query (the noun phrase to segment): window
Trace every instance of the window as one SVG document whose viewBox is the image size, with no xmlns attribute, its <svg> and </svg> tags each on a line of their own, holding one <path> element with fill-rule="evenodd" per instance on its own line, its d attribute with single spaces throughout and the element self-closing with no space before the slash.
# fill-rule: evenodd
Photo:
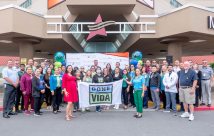
<svg viewBox="0 0 214 136">
<path fill-rule="evenodd" d="M 85 45 L 86 41 L 84 38 L 80 44 L 82 47 Z"/>
<path fill-rule="evenodd" d="M 132 31 L 132 29 L 129 24 L 125 24 L 125 31 Z M 130 33 L 121 33 L 121 35 L 125 41 L 126 37 L 127 38 Z M 123 26 L 122 31 L 124 31 L 124 27 Z"/>
<path fill-rule="evenodd" d="M 112 42 L 89 42 L 84 50 L 84 52 L 89 53 L 106 53 L 117 52 L 117 48 L 115 46 Z"/>
<path fill-rule="evenodd" d="M 77 24 L 73 24 L 70 28 L 69 31 L 72 31 L 77 32 L 77 29 L 78 29 L 79 32 L 81 30 L 78 28 L 77 27 Z M 79 38 L 81 34 L 79 33 L 72 33 L 72 34 L 77 40 Z"/>
<path fill-rule="evenodd" d="M 27 8 L 32 5 L 32 0 L 26 0 L 25 2 L 20 5 L 20 7 L 25 8 Z"/>
<path fill-rule="evenodd" d="M 120 41 L 117 39 L 116 42 L 116 43 L 120 48 L 121 44 Z"/>
<path fill-rule="evenodd" d="M 177 8 L 182 6 L 184 6 L 175 0 L 170 0 L 170 4 L 175 7 Z"/>
</svg>

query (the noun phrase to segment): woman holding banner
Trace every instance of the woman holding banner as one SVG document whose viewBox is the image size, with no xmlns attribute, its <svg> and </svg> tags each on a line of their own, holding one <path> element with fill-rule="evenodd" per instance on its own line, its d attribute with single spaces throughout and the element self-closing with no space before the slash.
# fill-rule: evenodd
<svg viewBox="0 0 214 136">
<path fill-rule="evenodd" d="M 114 82 L 113 81 L 111 74 L 111 73 L 108 72 L 110 71 L 106 68 L 103 69 L 104 83 Z M 109 110 L 109 106 L 111 105 L 106 105 L 106 107 L 105 105 L 103 109 L 105 110 Z"/>
<path fill-rule="evenodd" d="M 115 69 L 115 73 L 113 75 L 113 81 L 118 81 L 122 79 L 123 78 L 121 74 L 119 73 L 120 69 L 116 67 Z M 115 104 L 115 107 L 112 108 L 119 109 L 119 104 Z"/>
<path fill-rule="evenodd" d="M 90 70 L 87 70 L 84 77 L 83 78 L 83 82 L 90 83 L 92 83 L 92 75 Z M 82 107 L 82 112 L 84 115 L 85 112 L 85 108 L 87 112 L 91 112 L 90 111 L 89 107 Z"/>
<path fill-rule="evenodd" d="M 131 81 L 132 82 L 130 82 L 125 79 L 122 79 L 128 83 L 126 84 L 133 85 L 134 89 L 134 98 L 136 106 L 137 113 L 138 114 L 134 115 L 134 117 L 139 118 L 143 117 L 142 116 L 143 110 L 143 102 L 144 92 L 145 84 L 145 80 L 143 76 L 141 76 L 141 72 L 140 69 L 137 68 L 135 71 L 135 75 Z"/>
<path fill-rule="evenodd" d="M 128 76 L 128 72 L 125 68 L 123 71 L 123 79 L 126 79 L 123 81 L 122 88 L 122 92 L 124 100 L 124 110 L 128 109 L 127 108 L 128 102 L 128 94 L 130 86 L 130 85 L 127 84 L 125 80 L 130 81 L 131 79 L 129 75 Z"/>
<path fill-rule="evenodd" d="M 73 102 L 77 102 L 78 100 L 77 87 L 76 82 L 76 78 L 73 73 L 73 70 L 71 65 L 68 65 L 66 69 L 66 71 L 64 75 L 63 76 L 62 84 L 62 88 L 64 91 L 64 101 L 67 101 L 68 105 L 67 103 L 66 112 L 66 121 L 70 121 L 70 118 L 68 117 L 75 118 L 75 116 L 71 115 L 73 104 Z"/>
</svg>

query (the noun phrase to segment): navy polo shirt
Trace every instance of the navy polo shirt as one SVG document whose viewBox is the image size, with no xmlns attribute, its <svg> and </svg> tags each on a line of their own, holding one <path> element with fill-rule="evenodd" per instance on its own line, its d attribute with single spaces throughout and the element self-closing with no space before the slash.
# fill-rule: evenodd
<svg viewBox="0 0 214 136">
<path fill-rule="evenodd" d="M 198 78 L 197 73 L 192 69 L 190 67 L 187 73 L 185 73 L 185 69 L 181 70 L 178 76 L 180 81 L 180 86 L 192 86 L 195 79 L 196 81 Z"/>
</svg>

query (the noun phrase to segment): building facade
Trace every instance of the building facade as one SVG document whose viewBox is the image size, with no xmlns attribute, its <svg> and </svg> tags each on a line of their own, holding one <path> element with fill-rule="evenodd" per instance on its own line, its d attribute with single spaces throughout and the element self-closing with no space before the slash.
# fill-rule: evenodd
<svg viewBox="0 0 214 136">
<path fill-rule="evenodd" d="M 19 0 L 4 0 L 0 2 L 0 16 L 2 19 L 0 27 L 0 48 L 1 46 L 0 56 L 16 56 L 27 59 L 34 58 L 53 58 L 53 54 L 59 51 L 66 53 L 91 52 L 129 52 L 131 56 L 134 51 L 138 50 L 142 52 L 144 58 L 157 59 L 163 59 L 168 55 L 172 55 L 174 60 L 181 60 L 182 56 L 189 56 L 210 55 L 214 53 L 213 46 L 214 28 L 213 24 L 214 10 L 214 0 L 116 0 L 110 0 L 106 1 L 102 0 Z M 87 26 L 93 24 L 100 13 L 103 22 L 110 21 L 115 21 L 115 25 L 111 25 L 104 27 L 108 36 L 96 35 L 87 41 L 87 38 L 90 32 Z"/>
</svg>

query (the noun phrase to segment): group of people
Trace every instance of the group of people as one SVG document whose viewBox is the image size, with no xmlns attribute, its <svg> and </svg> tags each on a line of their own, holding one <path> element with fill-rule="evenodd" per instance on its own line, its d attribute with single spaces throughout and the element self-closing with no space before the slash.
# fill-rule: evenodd
<svg viewBox="0 0 214 136">
<path fill-rule="evenodd" d="M 30 115 L 32 111 L 35 116 L 40 116 L 44 113 L 40 111 L 42 105 L 45 99 L 47 105 L 47 109 L 51 109 L 51 103 L 53 107 L 53 113 L 57 114 L 61 112 L 59 109 L 60 105 L 63 101 L 67 103 L 65 120 L 70 122 L 70 118 L 75 118 L 75 116 L 70 113 L 75 112 L 80 112 L 85 113 L 85 111 L 90 112 L 89 107 L 83 107 L 79 110 L 78 89 L 78 82 L 97 83 L 106 83 L 123 80 L 121 95 L 124 105 L 123 107 L 125 111 L 128 107 L 128 104 L 131 103 L 129 107 L 136 107 L 137 113 L 134 117 L 138 118 L 142 118 L 143 109 L 147 109 L 149 100 L 153 101 L 153 105 L 152 109 L 159 111 L 161 107 L 160 106 L 161 100 L 163 103 L 164 113 L 166 113 L 172 110 L 174 115 L 177 116 L 177 110 L 176 103 L 181 105 L 181 110 L 186 111 L 180 116 L 183 118 L 189 118 L 190 122 L 194 120 L 193 112 L 195 107 L 199 105 L 199 100 L 202 96 L 202 102 L 200 105 L 205 105 L 206 96 L 205 93 L 207 93 L 207 106 L 211 107 L 211 90 L 213 79 L 213 70 L 208 65 L 207 61 L 203 59 L 203 66 L 199 69 L 198 64 L 193 64 L 191 60 L 180 63 L 177 59 L 174 66 L 169 64 L 164 59 L 162 67 L 153 59 L 152 63 L 147 59 L 145 67 L 138 63 L 136 69 L 134 65 L 126 65 L 124 69 L 119 68 L 121 63 L 117 62 L 113 71 L 110 64 L 106 64 L 106 68 L 102 69 L 98 66 L 98 62 L 96 59 L 93 66 L 86 70 L 82 65 L 80 68 L 76 67 L 73 68 L 71 65 L 53 68 L 55 67 L 47 60 L 39 67 L 37 62 L 34 62 L 30 59 L 27 66 L 20 64 L 18 60 L 14 61 L 14 67 L 12 59 L 7 61 L 7 67 L 2 72 L 4 80 L 3 118 L 10 118 L 10 115 L 16 115 L 23 112 L 27 115 Z M 96 107 L 96 112 L 101 113 L 101 105 Z M 109 110 L 109 105 L 103 106 L 103 110 Z M 115 104 L 114 108 L 119 110 L 119 104 Z M 21 97 L 21 109 L 19 109 L 19 105 Z M 13 107 L 15 103 L 15 112 L 13 112 Z M 29 111 L 29 100 L 31 102 Z"/>
</svg>

